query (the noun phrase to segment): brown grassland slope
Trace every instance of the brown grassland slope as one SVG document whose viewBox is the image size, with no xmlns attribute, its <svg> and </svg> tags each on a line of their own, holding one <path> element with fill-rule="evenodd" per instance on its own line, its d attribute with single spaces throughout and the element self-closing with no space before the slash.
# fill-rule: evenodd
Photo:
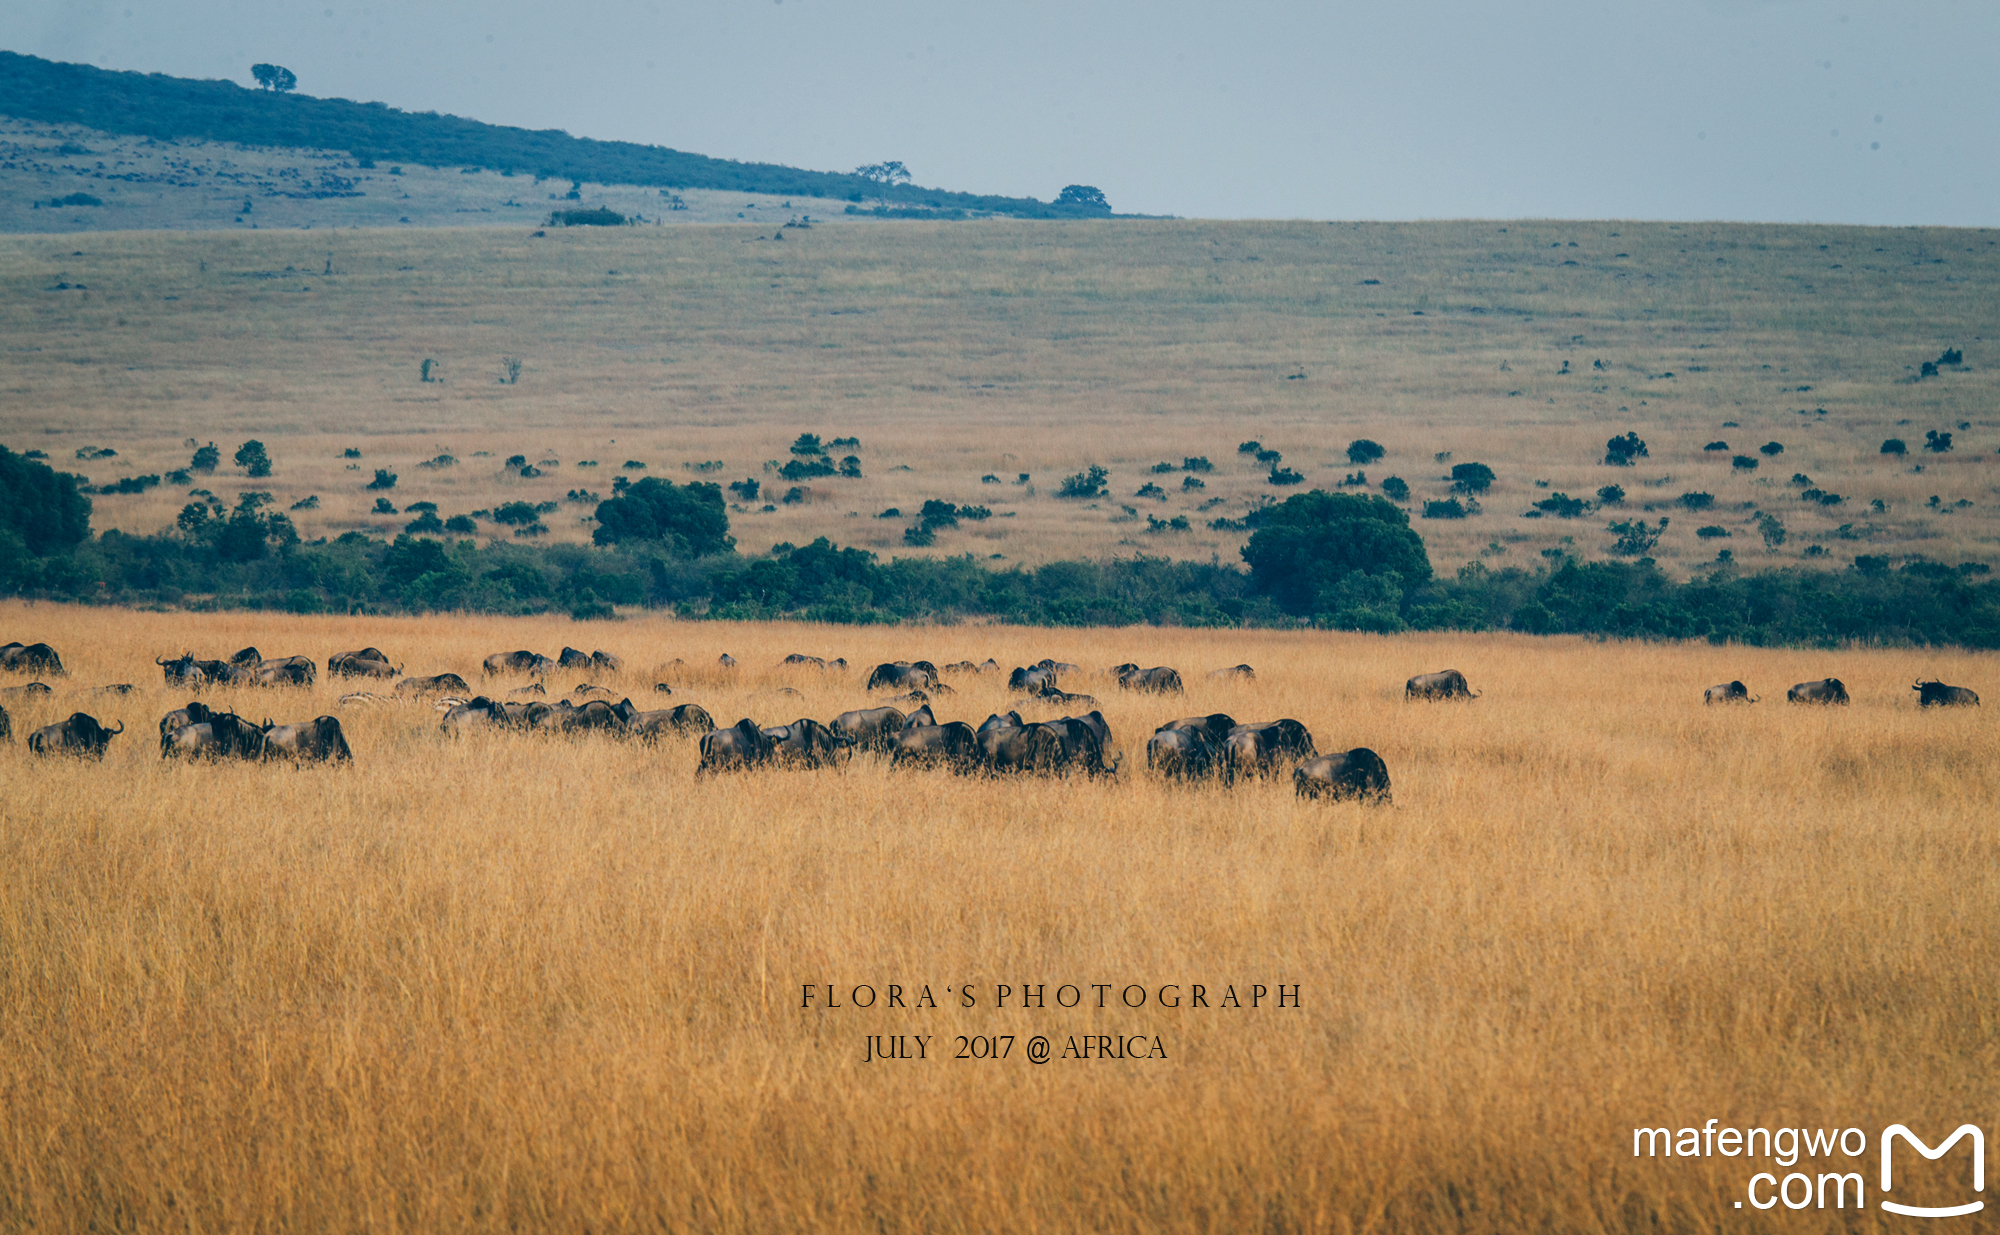
<svg viewBox="0 0 2000 1235">
<path fill-rule="evenodd" d="M 5 604 L 0 632 L 57 643 L 73 671 L 48 702 L 16 706 L 0 801 L 0 1230 L 1335 1231 L 1825 1229 L 1830 1215 L 1733 1208 L 1767 1158 L 1632 1159 L 1634 1126 L 1912 1127 L 1931 1139 L 1994 1110 L 1998 772 L 1984 710 L 1919 712 L 1909 682 L 1920 674 L 1996 691 L 1995 655 L 1957 652 L 1747 650 L 1515 637 L 953 627 L 894 630 L 781 625 L 159 614 Z M 445 740 L 427 704 L 337 707 L 338 687 L 215 694 L 255 718 L 340 713 L 356 755 L 352 767 L 182 766 L 158 758 L 154 721 L 186 696 L 163 691 L 151 658 L 181 650 L 313 655 L 375 643 L 414 672 L 476 673 L 485 652 L 567 644 L 618 652 L 630 667 L 613 685 L 644 703 L 662 675 L 722 720 L 824 718 L 864 702 L 859 665 L 896 656 L 1177 665 L 1191 682 L 1185 699 L 1137 698 L 1086 672 L 1127 759 L 1116 778 L 1056 780 L 893 774 L 870 756 L 833 771 L 694 777 L 695 744 L 491 735 Z M 1371 746 L 1394 775 L 1393 807 L 1300 802 L 1285 783 L 1166 784 L 1143 769 L 1143 738 L 1160 720 L 1214 710 L 1304 720 L 1323 749 Z M 101 764 L 31 758 L 20 735 L 79 706 L 128 727 Z M 1270 990 L 1259 1009 L 1117 1007 L 1124 986 L 1194 985 Z M 932 987 L 937 1009 L 800 1009 L 804 985 Z M 1112 1008 L 995 1009 L 995 985 L 1111 983 Z M 1964 1161 L 1898 1161 L 1897 1198 L 1964 1197 Z M 1485 693 L 1469 705 L 1405 704 L 1403 678 L 1451 665 Z M 1157 1036 L 1165 1060 L 1061 1059 L 1072 1035 Z M 1013 698 L 999 680 L 961 678 L 938 712 L 977 721 Z M 1873 1153 L 1795 1168 L 1861 1172 L 1869 1208 L 1840 1216 L 1846 1230 L 1881 1224 Z M 1785 686 L 1832 673 L 1849 683 L 1851 708 L 1788 708 Z M 928 1034 L 927 1061 L 862 1063 L 868 1034 Z M 956 1061 L 955 1035 L 1016 1035 L 1009 1059 Z M 1704 710 L 1701 687 L 1740 676 L 1764 702 Z M 846 676 L 778 668 L 791 651 L 850 659 Z M 1029 1034 L 1053 1038 L 1059 1057 L 1040 1067 L 1023 1057 Z M 1245 660 L 1255 683 L 1210 683 L 1203 672 Z M 82 703 L 82 689 L 120 680 L 139 689 Z M 1277 985 L 1297 985 L 1299 1008 L 1272 1007 Z"/>
<path fill-rule="evenodd" d="M 1284 490 L 1236 447 L 1249 439 L 1279 451 L 1308 487 L 1337 487 L 1350 472 L 1346 443 L 1370 437 L 1389 453 L 1363 468 L 1370 486 L 1399 475 L 1420 501 L 1445 497 L 1452 463 L 1486 462 L 1499 478 L 1472 519 L 1419 521 L 1434 561 L 1447 570 L 1481 553 L 1504 566 L 1570 542 L 1586 558 L 1608 551 L 1612 518 L 1672 519 L 1654 556 L 1684 575 L 1727 549 L 1753 569 L 1858 553 L 1990 561 L 2000 529 L 1996 233 L 1970 230 L 1606 222 L 1226 223 L 1181 221 L 901 223 L 783 230 L 772 223 L 616 229 L 329 229 L 0 236 L 0 441 L 106 482 L 185 466 L 189 440 L 222 446 L 223 471 L 135 496 L 99 496 L 95 526 L 145 532 L 168 526 L 193 488 L 272 491 L 308 536 L 397 532 L 410 516 L 372 515 L 374 469 L 397 474 L 391 505 L 431 500 L 447 518 L 518 500 L 559 504 L 545 519 L 554 539 L 587 540 L 593 506 L 628 460 L 669 479 L 760 480 L 764 493 L 731 514 L 746 549 L 821 537 L 893 554 L 923 500 L 986 505 L 995 517 L 941 534 L 931 552 L 1021 562 L 1143 553 L 1234 561 L 1244 535 L 1207 526 Z M 785 483 L 769 470 L 800 432 L 856 439 L 864 478 Z M 1576 519 L 1521 517 L 1555 493 L 1589 500 L 1615 482 L 1625 504 Z M 1095 503 L 1057 499 L 1059 480 L 1094 462 L 1110 469 L 1110 494 Z M 266 442 L 277 471 L 255 484 L 226 460 L 249 437 Z M 1605 440 L 1633 431 L 1651 447 L 1635 468 L 1605 467 Z M 1919 381 L 1919 366 L 1950 348 L 1965 362 Z M 1951 454 L 1924 454 L 1926 432 L 1954 434 Z M 1757 530 L 1768 513 L 1789 530 L 1773 548 Z M 1205 455 L 1213 473 L 1153 473 Z M 527 479 L 502 464 L 517 453 L 544 474 Z M 1706 512 L 1679 506 L 1683 492 L 1713 495 Z M 1890 436 L 1910 444 L 1907 458 L 1878 452 Z M 118 450 L 84 464 L 76 450 Z"/>
</svg>

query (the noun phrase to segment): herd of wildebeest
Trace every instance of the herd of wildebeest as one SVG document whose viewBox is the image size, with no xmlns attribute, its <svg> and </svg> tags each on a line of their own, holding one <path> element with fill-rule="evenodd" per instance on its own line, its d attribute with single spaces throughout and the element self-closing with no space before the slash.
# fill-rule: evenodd
<svg viewBox="0 0 2000 1235">
<path fill-rule="evenodd" d="M 528 677 L 534 680 L 499 697 L 478 693 L 457 673 L 412 677 L 372 647 L 336 654 L 326 661 L 328 676 L 393 683 L 391 695 L 360 691 L 341 695 L 342 706 L 424 697 L 440 710 L 447 736 L 483 729 L 571 733 L 596 731 L 648 741 L 667 734 L 700 734 L 697 775 L 762 767 L 826 767 L 864 751 L 887 757 L 892 767 L 938 767 L 961 773 L 1118 774 L 1122 756 L 1107 760 L 1113 737 L 1095 698 L 1061 689 L 1082 674 L 1078 666 L 1050 659 L 1010 671 L 1008 686 L 1025 694 L 1010 711 L 989 715 L 981 724 L 936 719 L 932 699 L 954 693 L 945 676 L 1002 673 L 998 663 L 899 661 L 879 664 L 868 673 L 865 689 L 901 691 L 881 706 L 844 712 L 827 722 L 805 717 L 782 725 L 760 725 L 749 717 L 723 728 L 697 703 L 646 710 L 590 682 L 551 702 L 545 678 L 564 670 L 623 672 L 619 656 L 567 648 L 554 658 L 523 650 L 485 657 L 484 678 Z M 1166 777 L 1236 779 L 1290 770 L 1298 796 L 1385 802 L 1391 798 L 1389 771 L 1380 756 L 1366 747 L 1320 754 L 1306 726 L 1291 718 L 1241 723 L 1225 713 L 1174 718 L 1156 729 L 1146 745 L 1147 768 Z M 299 724 L 258 723 L 194 699 L 158 723 L 161 757 L 330 762 L 353 758 L 337 717 L 327 714 Z M 155 657 L 167 684 L 197 693 L 210 685 L 312 687 L 319 671 L 309 656 L 265 658 L 252 646 L 224 660 Z M 125 725 L 110 729 L 80 710 L 27 736 L 30 752 L 100 757 Z M 33 673 L 35 682 L 0 690 L 0 700 L 54 693 L 40 678 L 65 674 L 60 657 L 47 643 L 0 645 L 0 670 Z M 1120 689 L 1165 694 L 1184 692 L 1178 670 L 1127 663 L 1104 672 Z M 1408 679 L 1405 700 L 1470 700 L 1478 697 L 1459 670 L 1445 670 Z M 1792 704 L 1847 705 L 1847 688 L 1837 677 L 1796 684 L 1786 694 Z M 1934 680 L 1913 683 L 1921 706 L 1977 706 L 1976 692 Z M 1706 689 L 1707 705 L 1758 703 L 1741 680 Z M 1045 721 L 1023 720 L 1020 707 L 1073 706 L 1083 713 Z M 848 662 L 793 654 L 783 663 L 841 673 Z M 1238 665 L 1210 672 L 1211 679 L 1254 679 L 1252 666 Z M 95 688 L 91 694 L 122 695 L 134 687 L 123 684 Z M 0 705 L 0 738 L 11 738 L 12 720 Z M 737 662 L 725 653 L 717 665 L 732 670 Z M 671 696 L 673 687 L 661 681 L 653 691 Z"/>
</svg>

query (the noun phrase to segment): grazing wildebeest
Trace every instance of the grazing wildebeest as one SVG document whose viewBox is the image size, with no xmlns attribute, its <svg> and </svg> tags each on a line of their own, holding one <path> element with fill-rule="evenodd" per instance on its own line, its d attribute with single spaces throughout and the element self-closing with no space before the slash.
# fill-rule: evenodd
<svg viewBox="0 0 2000 1235">
<path fill-rule="evenodd" d="M 763 728 L 762 733 L 772 741 L 772 756 L 775 761 L 788 766 L 814 768 L 833 765 L 840 755 L 849 752 L 851 740 L 837 734 L 815 719 L 801 718 L 791 724 Z"/>
<path fill-rule="evenodd" d="M 1374 804 L 1384 804 L 1391 801 L 1390 780 L 1386 765 L 1379 755 L 1367 748 L 1355 748 L 1343 753 L 1330 753 L 1307 760 L 1294 771 L 1295 794 L 1299 797 L 1318 798 L 1326 795 L 1336 800 L 1353 799 Z"/>
<path fill-rule="evenodd" d="M 505 673 L 523 673 L 543 675 L 558 667 L 557 663 L 549 658 L 527 650 L 518 650 L 513 652 L 491 654 L 483 660 L 483 671 L 485 676 L 495 676 Z"/>
<path fill-rule="evenodd" d="M 12 642 L 0 647 L 0 669 L 25 672 L 46 673 L 60 676 L 66 674 L 56 650 L 45 642 L 25 645 L 18 642 Z"/>
<path fill-rule="evenodd" d="M 104 728 L 93 716 L 77 711 L 65 721 L 35 729 L 28 738 L 29 749 L 36 754 L 65 754 L 101 759 L 111 738 L 125 731 L 121 720 L 116 730 Z"/>
<path fill-rule="evenodd" d="M 1050 685 L 1025 699 L 1015 701 L 1014 707 L 1031 706 L 1087 707 L 1094 710 L 1102 706 L 1095 697 L 1083 694 L 1065 692 Z"/>
<path fill-rule="evenodd" d="M 454 734 L 477 728 L 508 727 L 514 723 L 501 702 L 485 696 L 479 696 L 451 709 L 441 718 L 441 730 Z"/>
<path fill-rule="evenodd" d="M 1433 673 L 1421 674 L 1411 678 L 1406 684 L 1406 698 L 1437 699 L 1467 699 L 1479 697 L 1475 692 L 1471 691 L 1465 677 L 1460 671 L 1453 669 Z"/>
<path fill-rule="evenodd" d="M 1968 688 L 1947 685 L 1938 680 L 1926 682 L 1918 680 L 1912 687 L 1920 693 L 1920 707 L 1943 706 L 1979 706 L 1979 696 Z"/>
<path fill-rule="evenodd" d="M 569 694 L 574 698 L 591 698 L 595 697 L 608 698 L 615 693 L 608 688 L 589 683 L 579 683 Z"/>
<path fill-rule="evenodd" d="M 385 655 L 377 648 L 369 647 L 360 650 L 339 653 L 329 658 L 326 667 L 330 676 L 359 676 L 381 678 L 391 678 L 401 673 L 401 667 L 391 666 Z"/>
<path fill-rule="evenodd" d="M 931 662 L 921 660 L 913 662 L 902 661 L 879 664 L 871 671 L 864 689 L 897 689 L 908 690 L 914 688 L 938 690 L 942 687 L 937 670 Z"/>
<path fill-rule="evenodd" d="M 930 705 L 926 704 L 905 716 L 904 729 L 927 726 L 934 726 L 939 724 Z"/>
<path fill-rule="evenodd" d="M 963 722 L 955 721 L 939 725 L 923 726 L 902 731 L 895 736 L 891 767 L 944 765 L 955 770 L 962 770 L 977 762 L 980 756 L 979 744 L 973 730 Z"/>
<path fill-rule="evenodd" d="M 699 731 L 704 732 L 714 728 L 713 718 L 697 704 L 683 704 L 670 708 L 647 711 L 638 711 L 627 698 L 614 708 L 624 718 L 628 735 L 650 740 L 671 732 Z"/>
<path fill-rule="evenodd" d="M 1044 723 L 1062 737 L 1066 767 L 1078 768 L 1092 775 L 1117 772 L 1116 762 L 1108 766 L 1103 758 L 1110 745 L 1110 732 L 1100 712 L 1095 711 L 1083 717 L 1063 717 Z"/>
<path fill-rule="evenodd" d="M 970 673 L 977 674 L 982 671 L 980 666 L 968 660 L 961 661 L 942 666 L 942 672 L 955 673 Z"/>
<path fill-rule="evenodd" d="M 165 685 L 192 689 L 198 689 L 207 683 L 207 675 L 190 652 L 189 653 L 171 661 L 156 657 L 156 662 L 163 670 Z"/>
<path fill-rule="evenodd" d="M 990 730 L 975 734 L 980 749 L 981 761 L 992 772 L 1028 771 L 1049 772 L 1060 769 L 1068 760 L 1063 734 L 1049 725 L 1036 724 Z"/>
<path fill-rule="evenodd" d="M 97 695 L 123 695 L 131 693 L 136 687 L 132 684 L 121 683 L 119 684 L 111 684 L 89 689 L 83 693 Z"/>
<path fill-rule="evenodd" d="M 546 697 L 546 689 L 543 682 L 537 681 L 525 687 L 509 689 L 508 697 L 523 696 Z"/>
<path fill-rule="evenodd" d="M 256 647 L 250 646 L 238 650 L 229 659 L 229 664 L 243 668 L 254 668 L 263 662 L 264 658 Z"/>
<path fill-rule="evenodd" d="M 886 705 L 909 707 L 922 706 L 930 704 L 930 696 L 922 690 L 913 690 L 904 694 L 891 697 L 885 701 Z"/>
<path fill-rule="evenodd" d="M 716 771 L 740 767 L 746 768 L 766 762 L 771 758 L 772 742 L 751 718 L 743 718 L 732 727 L 712 729 L 700 739 L 700 759 L 696 772 L 697 776 Z"/>
<path fill-rule="evenodd" d="M 1750 696 L 1747 687 L 1739 680 L 1708 687 L 1704 693 L 1704 705 L 1718 704 L 1754 703 L 1759 700 Z"/>
<path fill-rule="evenodd" d="M 1196 729 L 1201 731 L 1219 747 L 1230 731 L 1237 727 L 1237 723 L 1229 714 L 1215 713 L 1204 716 L 1193 716 L 1180 718 L 1159 726 L 1158 732 L 1173 729 Z"/>
<path fill-rule="evenodd" d="M 5 698 L 21 700 L 39 696 L 52 696 L 53 690 L 47 684 L 37 681 L 20 686 L 0 689 L 0 698 Z"/>
<path fill-rule="evenodd" d="M 622 732 L 626 727 L 625 721 L 613 705 L 602 699 L 592 699 L 579 706 L 553 709 L 560 717 L 562 729 L 566 732 L 585 730 L 602 729 Z"/>
<path fill-rule="evenodd" d="M 473 694 L 469 684 L 460 676 L 454 673 L 447 672 L 427 677 L 407 677 L 396 685 L 396 694 L 406 696 L 445 693 L 464 695 Z"/>
<path fill-rule="evenodd" d="M 1018 711 L 1011 710 L 1006 713 L 990 714 L 988 718 L 978 726 L 976 732 L 985 732 L 996 729 L 1021 727 L 1025 723 Z"/>
<path fill-rule="evenodd" d="M 588 669 L 592 667 L 592 661 L 588 655 L 572 647 L 564 646 L 561 651 L 557 661 L 558 667 L 566 669 L 575 668 Z"/>
<path fill-rule="evenodd" d="M 718 659 L 718 665 L 725 669 L 732 669 L 736 666 L 737 662 L 735 658 L 729 654 L 725 652 Z"/>
<path fill-rule="evenodd" d="M 622 658 L 610 653 L 594 649 L 590 657 L 593 668 L 603 672 L 618 673 L 623 671 L 624 665 Z"/>
<path fill-rule="evenodd" d="M 796 653 L 786 655 L 783 662 L 785 665 L 804 666 L 809 666 L 821 669 L 826 669 L 826 661 L 822 658 Z"/>
<path fill-rule="evenodd" d="M 1117 666 L 1111 671 L 1122 689 L 1167 693 L 1181 693 L 1184 689 L 1181 677 L 1175 669 L 1168 667 L 1141 669 L 1135 664 Z"/>
<path fill-rule="evenodd" d="M 1187 778 L 1205 776 L 1215 771 L 1217 745 L 1203 728 L 1178 728 L 1169 726 L 1156 731 L 1147 744 L 1147 766 L 1165 775 Z"/>
<path fill-rule="evenodd" d="M 1254 669 L 1248 664 L 1240 664 L 1235 666 L 1212 671 L 1206 676 L 1213 680 L 1231 679 L 1254 680 L 1256 675 Z"/>
<path fill-rule="evenodd" d="M 664 682 L 655 683 L 653 690 L 657 693 L 672 695 L 673 691 L 672 687 L 668 684 Z"/>
<path fill-rule="evenodd" d="M 1039 693 L 1043 690 L 1056 688 L 1058 684 L 1057 674 L 1053 668 L 1038 666 L 1016 667 L 1010 675 L 1008 684 L 1010 689 L 1023 690 L 1033 693 Z"/>
<path fill-rule="evenodd" d="M 263 686 L 277 685 L 310 686 L 316 681 L 317 667 L 314 661 L 303 655 L 259 661 L 250 671 L 248 680 L 251 684 Z"/>
<path fill-rule="evenodd" d="M 322 762 L 352 760 L 351 752 L 342 732 L 339 721 L 334 716 L 326 715 L 302 724 L 276 725 L 267 721 L 262 730 L 264 736 L 263 753 L 264 758 L 283 758 L 301 762 Z"/>
<path fill-rule="evenodd" d="M 207 723 L 216 714 L 205 705 L 197 701 L 191 701 L 184 707 L 171 712 L 162 717 L 158 725 L 160 736 L 164 739 L 180 729 L 193 724 Z"/>
<path fill-rule="evenodd" d="M 1834 677 L 1820 680 L 1800 683 L 1790 688 L 1787 694 L 1788 702 L 1798 704 L 1833 705 L 1849 705 L 1850 700 L 1844 684 Z"/>
<path fill-rule="evenodd" d="M 833 720 L 830 727 L 837 733 L 851 739 L 858 749 L 882 752 L 890 750 L 905 726 L 906 715 L 894 707 L 885 707 L 843 712 Z"/>
<path fill-rule="evenodd" d="M 1312 737 L 1304 725 L 1293 719 L 1236 725 L 1225 737 L 1222 744 L 1221 759 L 1224 772 L 1230 781 L 1241 775 L 1269 775 L 1280 762 L 1303 760 L 1316 755 Z"/>
<path fill-rule="evenodd" d="M 161 752 L 163 758 L 196 756 L 213 757 L 231 756 L 246 759 L 261 757 L 265 735 L 262 728 L 235 714 L 204 709 L 204 719 L 166 731 L 165 724 L 177 714 L 171 714 L 162 721 Z"/>
</svg>

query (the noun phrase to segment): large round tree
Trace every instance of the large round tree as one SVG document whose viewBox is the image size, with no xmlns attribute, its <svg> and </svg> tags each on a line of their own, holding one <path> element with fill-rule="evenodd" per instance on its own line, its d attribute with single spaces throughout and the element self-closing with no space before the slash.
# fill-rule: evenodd
<svg viewBox="0 0 2000 1235">
<path fill-rule="evenodd" d="M 1433 573 L 1422 539 L 1411 527 L 1407 513 L 1377 495 L 1337 494 L 1316 490 L 1293 497 L 1264 513 L 1261 525 L 1242 551 L 1256 589 L 1273 597 L 1287 611 L 1302 614 L 1328 613 L 1343 608 L 1343 583 L 1359 582 L 1361 578 L 1378 578 L 1403 590 L 1428 581 Z"/>
</svg>

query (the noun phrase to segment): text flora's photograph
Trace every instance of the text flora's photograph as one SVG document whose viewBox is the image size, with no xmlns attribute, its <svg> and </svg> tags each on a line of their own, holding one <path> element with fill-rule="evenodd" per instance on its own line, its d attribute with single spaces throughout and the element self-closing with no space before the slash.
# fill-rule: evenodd
<svg viewBox="0 0 2000 1235">
<path fill-rule="evenodd" d="M 1980 694 L 2000 689 L 2000 176 L 1989 87 L 2000 13 L 1938 1 L 1723 0 L 1672 12 L 1336 6 L 931 12 L 797 0 L 725 10 L 617 1 L 578 18 L 528 6 L 86 9 L 28 0 L 0 18 L 0 1230 L 50 1232 L 1892 1231 L 1985 1215 L 2000 957 L 2000 776 Z"/>
</svg>

